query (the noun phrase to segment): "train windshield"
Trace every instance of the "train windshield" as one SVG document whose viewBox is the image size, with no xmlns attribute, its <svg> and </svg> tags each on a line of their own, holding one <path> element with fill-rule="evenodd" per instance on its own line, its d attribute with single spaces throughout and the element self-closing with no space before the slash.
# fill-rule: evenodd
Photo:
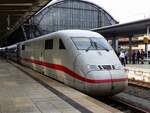
<svg viewBox="0 0 150 113">
<path fill-rule="evenodd" d="M 104 50 L 108 51 L 112 49 L 110 45 L 108 43 L 104 38 L 100 38 L 96 37 L 98 38 L 72 38 L 73 41 L 78 50 L 87 50 L 85 51 L 92 50 Z"/>
</svg>

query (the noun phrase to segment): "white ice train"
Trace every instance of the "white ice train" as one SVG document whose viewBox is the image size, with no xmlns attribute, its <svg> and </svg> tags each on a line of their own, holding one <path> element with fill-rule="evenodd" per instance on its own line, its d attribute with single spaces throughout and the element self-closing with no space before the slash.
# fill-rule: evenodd
<svg viewBox="0 0 150 113">
<path fill-rule="evenodd" d="M 88 94 L 96 96 L 105 95 L 112 95 L 120 92 L 124 90 L 127 86 L 128 82 L 127 75 L 124 69 L 114 51 L 108 43 L 104 38 L 104 37 L 97 33 L 91 31 L 83 30 L 64 30 L 49 34 L 33 39 L 16 44 L 12 46 L 7 47 L 8 55 L 10 57 L 15 57 L 15 59 L 23 64 L 28 66 L 33 69 L 51 77 L 68 85 Z"/>
</svg>

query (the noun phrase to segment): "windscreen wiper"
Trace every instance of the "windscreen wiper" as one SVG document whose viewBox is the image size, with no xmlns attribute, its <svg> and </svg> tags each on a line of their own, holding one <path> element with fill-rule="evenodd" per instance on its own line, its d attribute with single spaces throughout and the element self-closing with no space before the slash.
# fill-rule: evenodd
<svg viewBox="0 0 150 113">
<path fill-rule="evenodd" d="M 86 50 L 87 53 L 92 46 L 96 48 L 97 51 L 98 47 L 98 46 L 96 42 L 91 39 L 90 40 L 90 45 Z M 99 43 L 100 47 L 101 49 L 102 47 L 102 49 L 107 51 L 108 53 L 109 49 L 106 48 L 100 44 Z"/>
<path fill-rule="evenodd" d="M 106 48 L 100 44 L 99 44 L 101 48 L 107 51 L 108 52 L 110 50 Z M 98 46 L 96 42 L 93 42 L 96 49 L 98 48 Z"/>
<path fill-rule="evenodd" d="M 89 38 L 90 42 L 90 45 L 86 50 L 87 53 L 89 50 L 93 45 L 93 41 L 90 39 Z"/>
</svg>

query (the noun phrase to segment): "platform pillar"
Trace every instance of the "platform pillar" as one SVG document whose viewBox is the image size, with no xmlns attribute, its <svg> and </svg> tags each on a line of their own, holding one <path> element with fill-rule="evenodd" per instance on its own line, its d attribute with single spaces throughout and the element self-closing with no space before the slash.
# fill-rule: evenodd
<svg viewBox="0 0 150 113">
<path fill-rule="evenodd" d="M 118 52 L 118 39 L 115 37 L 113 37 L 112 42 L 112 46 L 114 50 Z"/>
<path fill-rule="evenodd" d="M 149 40 L 148 42 L 145 46 L 145 50 L 147 51 L 145 51 L 147 54 L 146 58 L 147 56 L 147 59 L 148 59 L 149 55 L 148 54 L 149 52 L 148 51 L 149 47 L 148 49 Z M 147 26 L 147 31 L 148 41 L 150 37 L 149 38 L 150 33 L 149 28 L 150 30 L 150 25 Z M 147 64 L 149 64 L 148 60 L 147 61 Z"/>
<path fill-rule="evenodd" d="M 130 36 L 129 39 L 129 62 L 131 65 L 132 55 L 132 36 Z"/>
</svg>

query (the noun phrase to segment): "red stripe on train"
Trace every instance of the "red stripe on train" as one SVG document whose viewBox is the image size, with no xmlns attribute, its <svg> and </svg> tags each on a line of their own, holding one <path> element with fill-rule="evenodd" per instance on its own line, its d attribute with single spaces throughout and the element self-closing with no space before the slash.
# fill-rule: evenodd
<svg viewBox="0 0 150 113">
<path fill-rule="evenodd" d="M 50 68 L 52 69 L 61 71 L 66 73 L 74 78 L 79 79 L 77 80 L 83 81 L 89 83 L 106 83 L 117 82 L 121 82 L 126 81 L 129 79 L 127 78 L 114 79 L 110 80 L 112 79 L 98 80 L 94 80 L 83 77 L 72 71 L 66 67 L 62 66 L 63 65 L 53 64 L 37 60 L 26 58 L 21 58 L 22 60 L 36 64 L 41 65 L 45 67 Z"/>
</svg>

